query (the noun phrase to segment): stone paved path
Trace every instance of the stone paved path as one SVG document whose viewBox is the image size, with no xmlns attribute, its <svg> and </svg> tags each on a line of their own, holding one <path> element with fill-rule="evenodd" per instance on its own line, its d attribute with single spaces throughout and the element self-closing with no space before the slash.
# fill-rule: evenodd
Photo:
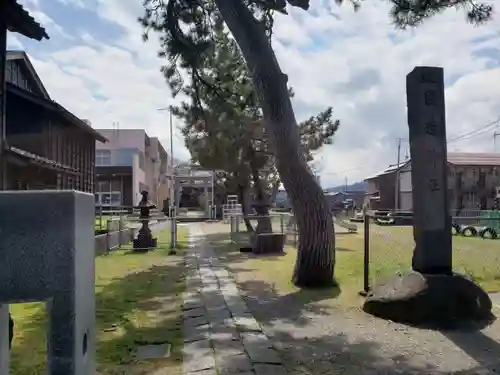
<svg viewBox="0 0 500 375">
<path fill-rule="evenodd" d="M 282 375 L 286 374 L 280 358 L 261 328 L 248 309 L 231 276 L 219 261 L 213 250 L 205 245 L 203 233 L 197 224 L 190 224 L 189 248 L 186 254 L 186 266 L 188 270 L 186 290 L 183 307 L 184 323 L 183 374 L 188 375 L 227 375 L 231 374 L 246 375 Z"/>
</svg>

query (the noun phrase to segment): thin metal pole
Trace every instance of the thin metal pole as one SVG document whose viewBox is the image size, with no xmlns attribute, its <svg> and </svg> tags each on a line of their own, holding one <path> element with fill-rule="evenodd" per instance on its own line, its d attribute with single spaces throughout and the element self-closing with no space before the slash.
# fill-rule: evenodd
<svg viewBox="0 0 500 375">
<path fill-rule="evenodd" d="M 174 165 L 173 161 L 174 157 L 173 150 L 173 131 L 172 110 L 169 106 L 169 116 L 170 138 L 170 171 L 171 177 L 170 198 L 171 210 L 170 208 L 171 224 L 171 249 L 175 248 L 177 244 L 177 231 L 176 224 L 177 226 L 176 216 L 176 212 L 175 208 L 178 202 L 173 203 L 177 198 L 175 193 L 176 187 L 176 181 L 174 171 Z"/>
<path fill-rule="evenodd" d="M 397 160 L 395 188 L 395 195 L 394 210 L 392 211 L 397 212 L 399 209 L 399 205 L 400 185 L 400 163 L 401 143 L 402 139 L 398 138 L 397 156 Z"/>
<path fill-rule="evenodd" d="M 6 3 L 2 1 L 0 5 L 0 80 L 0 174 L 1 174 L 0 178 L 1 190 L 7 190 L 7 164 L 6 157 L 7 159 L 6 150 L 7 145 L 6 138 L 6 98 L 7 94 L 6 89 L 6 72 L 7 26 L 7 21 L 5 15 L 7 13 L 4 7 L 7 7 Z"/>
<path fill-rule="evenodd" d="M 215 170 L 212 171 L 211 186 L 211 208 L 210 219 L 215 220 L 216 218 L 216 213 L 214 205 L 214 190 Z"/>
<path fill-rule="evenodd" d="M 370 242 L 369 237 L 370 239 L 370 216 L 368 215 L 366 206 L 363 211 L 364 225 L 364 250 L 363 273 L 363 290 L 359 293 L 364 296 L 368 295 L 370 288 L 369 272 L 370 254 Z"/>
</svg>

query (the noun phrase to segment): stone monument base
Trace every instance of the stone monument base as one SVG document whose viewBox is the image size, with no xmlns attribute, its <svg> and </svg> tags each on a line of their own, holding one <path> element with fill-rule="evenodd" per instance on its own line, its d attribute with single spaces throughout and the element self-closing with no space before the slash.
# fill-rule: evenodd
<svg viewBox="0 0 500 375">
<path fill-rule="evenodd" d="M 260 233 L 255 235 L 252 248 L 252 253 L 257 254 L 282 254 L 284 250 L 285 235 L 276 233 Z"/>
<path fill-rule="evenodd" d="M 446 328 L 453 328 L 455 324 L 466 321 L 487 321 L 492 319 L 492 303 L 487 293 L 483 290 L 469 278 L 460 274 L 442 275 L 431 275 L 412 272 L 404 275 L 400 275 L 385 283 L 375 286 L 366 299 L 362 309 L 366 312 L 381 318 L 411 325 L 429 325 Z"/>
<path fill-rule="evenodd" d="M 147 252 L 156 248 L 157 246 L 157 238 L 155 238 L 149 235 L 141 235 L 140 232 L 136 239 L 133 239 L 133 251 L 136 252 Z"/>
</svg>

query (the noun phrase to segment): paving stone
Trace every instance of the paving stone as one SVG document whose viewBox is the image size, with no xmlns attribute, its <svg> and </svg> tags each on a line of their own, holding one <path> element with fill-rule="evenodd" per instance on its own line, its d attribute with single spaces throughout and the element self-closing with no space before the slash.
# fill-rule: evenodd
<svg viewBox="0 0 500 375">
<path fill-rule="evenodd" d="M 207 310 L 217 310 L 222 308 L 226 308 L 226 302 L 222 296 L 223 295 L 214 294 L 204 297 L 205 305 Z"/>
<path fill-rule="evenodd" d="M 280 365 L 270 364 L 254 364 L 253 367 L 254 370 L 256 375 L 285 375 L 288 373 L 287 372 L 284 366 Z"/>
<path fill-rule="evenodd" d="M 218 375 L 216 370 L 214 369 L 216 368 L 211 368 L 213 369 L 204 370 L 196 372 L 193 372 L 185 373 L 185 375 Z M 165 375 L 170 375 L 171 375 L 171 371 L 170 369 L 168 374 L 166 372 Z"/>
<path fill-rule="evenodd" d="M 203 307 L 204 303 L 203 302 L 201 299 L 192 299 L 194 300 L 190 300 L 184 301 L 183 306 L 183 310 L 190 310 L 199 308 Z"/>
<path fill-rule="evenodd" d="M 232 317 L 235 322 L 236 326 L 240 331 L 245 332 L 258 332 L 262 331 L 262 329 L 258 322 L 257 323 L 256 319 L 251 316 L 240 316 L 236 317 Z"/>
<path fill-rule="evenodd" d="M 224 297 L 230 299 L 236 297 L 240 298 L 240 294 L 238 289 L 236 286 L 236 285 L 228 283 L 229 284 L 224 285 L 224 287 L 220 287 L 221 292 Z"/>
<path fill-rule="evenodd" d="M 218 292 L 220 289 L 217 283 L 213 285 L 203 285 L 200 290 L 203 294 L 209 292 Z"/>
<path fill-rule="evenodd" d="M 233 317 L 245 317 L 251 314 L 246 303 L 242 302 L 240 303 L 235 303 L 227 305 L 230 312 Z"/>
<path fill-rule="evenodd" d="M 185 309 L 185 311 L 183 313 L 184 318 L 193 318 L 203 316 L 206 314 L 206 311 L 204 307 L 197 307 L 199 308 L 189 309 Z"/>
<path fill-rule="evenodd" d="M 239 334 L 235 328 L 229 327 L 222 327 L 222 329 L 221 330 L 213 331 L 212 329 L 211 335 L 211 339 L 214 341 L 236 341 L 241 342 L 241 339 Z"/>
<path fill-rule="evenodd" d="M 211 335 L 210 332 L 210 325 L 206 324 L 205 325 L 195 326 L 185 326 L 184 329 L 183 334 L 184 338 L 184 342 L 190 342 L 204 340 L 209 339 Z"/>
<path fill-rule="evenodd" d="M 238 337 L 239 337 L 239 333 L 237 329 L 236 325 L 233 319 L 227 319 L 223 321 L 217 321 L 210 323 L 211 327 L 212 333 L 229 333 L 234 334 Z"/>
<path fill-rule="evenodd" d="M 252 369 L 252 363 L 249 358 L 246 354 L 235 355 L 222 357 L 217 357 L 216 362 L 216 368 L 219 375 L 230 375 L 242 373 L 251 373 Z"/>
<path fill-rule="evenodd" d="M 171 351 L 171 345 L 167 343 L 163 344 L 149 345 L 142 345 L 137 348 L 135 356 L 136 360 L 144 360 L 153 359 L 166 358 L 170 357 Z"/>
<path fill-rule="evenodd" d="M 234 339 L 228 334 L 227 339 L 219 338 L 216 339 L 212 336 L 212 344 L 215 352 L 216 358 L 237 355 L 245 353 L 244 347 L 240 339 Z"/>
<path fill-rule="evenodd" d="M 224 278 L 230 279 L 230 275 L 228 271 L 225 269 L 218 269 L 213 271 L 217 278 L 220 280 Z"/>
<path fill-rule="evenodd" d="M 214 353 L 209 340 L 198 341 L 189 343 L 185 343 L 183 350 L 183 363 L 184 373 L 195 372 L 203 370 L 211 369 L 215 368 L 215 362 Z"/>
<path fill-rule="evenodd" d="M 184 320 L 184 326 L 199 326 L 203 325 L 208 324 L 208 321 L 206 316 L 201 316 L 197 317 L 193 317 L 187 318 Z"/>
<path fill-rule="evenodd" d="M 239 293 L 230 295 L 221 291 L 221 293 L 223 296 L 225 300 L 227 305 L 238 305 L 245 304 L 245 302 Z"/>
<path fill-rule="evenodd" d="M 270 342 L 268 338 L 263 334 L 253 333 L 243 333 L 241 335 L 244 347 L 250 358 L 253 363 L 277 364 L 281 364 L 282 362 L 278 355 L 277 351 L 272 347 Z"/>
<path fill-rule="evenodd" d="M 227 308 L 222 308 L 220 309 L 216 309 L 207 311 L 207 317 L 210 323 L 213 323 L 221 321 L 232 318 L 230 312 Z"/>
</svg>

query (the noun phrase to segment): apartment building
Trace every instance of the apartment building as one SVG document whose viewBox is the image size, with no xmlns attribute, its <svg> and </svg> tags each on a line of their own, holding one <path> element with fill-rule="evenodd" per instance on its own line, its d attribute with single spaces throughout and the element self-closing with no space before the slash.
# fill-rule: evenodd
<svg viewBox="0 0 500 375">
<path fill-rule="evenodd" d="M 451 210 L 484 209 L 492 209 L 496 199 L 500 198 L 500 153 L 455 153 L 451 152 L 447 154 L 448 168 L 448 192 L 449 206 Z M 366 179 L 367 185 L 367 198 L 372 208 L 387 209 L 393 209 L 395 204 L 397 166 L 391 166 L 381 173 Z M 413 207 L 412 196 L 411 165 L 411 159 L 399 166 L 399 210 L 411 211 Z"/>
<path fill-rule="evenodd" d="M 96 184 L 95 193 L 97 205 L 108 206 L 132 206 L 137 204 L 141 197 L 141 191 L 148 191 L 150 200 L 158 206 L 159 210 L 163 208 L 165 202 L 169 198 L 172 185 L 169 155 L 156 137 L 149 137 L 143 129 L 100 129 L 99 133 L 108 139 L 107 144 L 97 144 L 95 161 L 96 169 Z"/>
</svg>

